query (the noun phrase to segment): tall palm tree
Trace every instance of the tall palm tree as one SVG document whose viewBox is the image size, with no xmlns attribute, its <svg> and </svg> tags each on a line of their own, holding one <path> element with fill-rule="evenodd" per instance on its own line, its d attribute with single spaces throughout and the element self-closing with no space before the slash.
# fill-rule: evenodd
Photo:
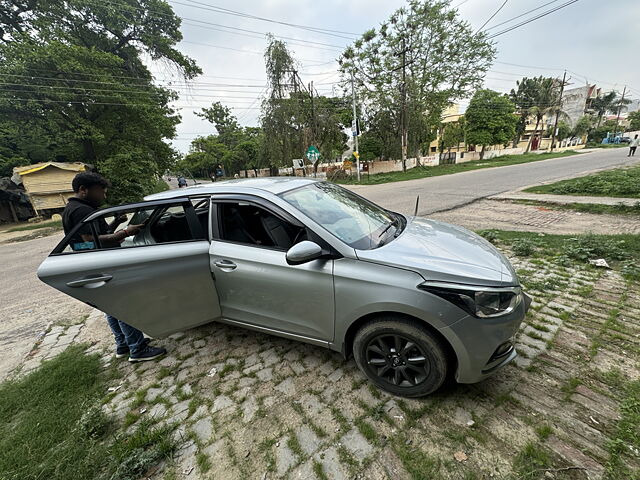
<svg viewBox="0 0 640 480">
<path fill-rule="evenodd" d="M 561 80 L 556 78 L 539 76 L 533 79 L 532 91 L 530 100 L 531 104 L 528 110 L 528 114 L 535 117 L 536 123 L 534 130 L 529 139 L 526 151 L 527 154 L 530 150 L 533 138 L 538 131 L 538 129 L 545 116 L 558 114 L 562 114 Z"/>
<path fill-rule="evenodd" d="M 597 127 L 599 127 L 605 114 L 608 112 L 615 112 L 619 105 L 626 105 L 632 102 L 628 99 L 618 98 L 618 93 L 613 90 L 604 94 L 600 94 L 595 98 L 591 100 L 590 105 L 591 109 L 593 109 L 597 115 Z"/>
</svg>

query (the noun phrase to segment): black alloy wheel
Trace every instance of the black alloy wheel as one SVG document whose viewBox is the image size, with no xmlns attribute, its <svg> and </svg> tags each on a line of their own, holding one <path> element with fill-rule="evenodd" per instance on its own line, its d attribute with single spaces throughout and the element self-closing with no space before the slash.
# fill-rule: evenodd
<svg viewBox="0 0 640 480">
<path fill-rule="evenodd" d="M 447 376 L 450 366 L 449 350 L 441 339 L 435 335 L 421 321 L 399 316 L 385 315 L 362 326 L 354 336 L 353 351 L 356 363 L 362 372 L 377 386 L 393 394 L 406 397 L 421 397 L 436 391 L 443 383 Z"/>
</svg>

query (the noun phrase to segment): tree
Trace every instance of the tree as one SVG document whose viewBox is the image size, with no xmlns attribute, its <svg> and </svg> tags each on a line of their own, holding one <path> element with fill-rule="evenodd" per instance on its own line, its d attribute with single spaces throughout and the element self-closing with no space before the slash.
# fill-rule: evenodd
<svg viewBox="0 0 640 480">
<path fill-rule="evenodd" d="M 0 93 L 0 153 L 2 159 L 23 158 L 30 163 L 52 160 L 61 161 L 80 161 L 92 164 L 113 182 L 110 203 L 136 200 L 153 190 L 157 177 L 175 161 L 176 153 L 164 140 L 174 137 L 179 117 L 169 104 L 177 95 L 167 88 L 156 86 L 143 58 L 165 61 L 182 78 L 188 80 L 201 73 L 195 62 L 174 48 L 181 39 L 180 20 L 164 0 L 128 0 L 126 4 L 80 0 L 55 1 L 49 0 L 14 0 L 0 3 L 0 73 L 6 81 Z M 33 142 L 27 141 L 30 136 L 39 137 Z"/>
<path fill-rule="evenodd" d="M 629 131 L 635 131 L 640 130 L 640 111 L 637 111 L 629 113 L 627 118 L 629 122 Z"/>
<path fill-rule="evenodd" d="M 571 126 L 564 120 L 560 120 L 557 125 L 558 132 L 556 136 L 557 140 L 561 141 L 571 136 L 572 130 Z M 553 125 L 550 125 L 547 131 L 547 136 L 553 136 Z"/>
<path fill-rule="evenodd" d="M 607 120 L 601 125 L 597 127 L 592 129 L 589 133 L 588 139 L 590 142 L 601 143 L 610 133 L 612 134 L 619 128 L 618 124 L 616 120 Z"/>
<path fill-rule="evenodd" d="M 483 159 L 486 146 L 500 144 L 506 145 L 513 137 L 518 119 L 514 112 L 515 106 L 508 98 L 495 91 L 486 89 L 477 91 L 472 98 L 465 113 L 466 139 L 467 144 L 483 146 L 479 157 Z"/>
<path fill-rule="evenodd" d="M 464 117 L 461 117 L 460 119 L 454 122 L 442 123 L 442 130 L 441 143 L 442 149 L 446 149 L 450 152 L 453 147 L 458 147 L 460 143 L 464 142 L 465 138 Z"/>
<path fill-rule="evenodd" d="M 519 108 L 521 115 L 533 116 L 536 121 L 534 129 L 530 136 L 526 151 L 529 152 L 531 147 L 532 141 L 543 121 L 546 116 L 552 117 L 556 115 L 566 116 L 562 110 L 562 106 L 561 87 L 562 81 L 556 78 L 539 76 L 532 79 L 523 78 L 522 84 L 525 85 L 525 91 L 523 96 L 517 99 L 521 102 Z M 514 98 L 513 91 L 510 95 Z"/>
<path fill-rule="evenodd" d="M 529 109 L 534 105 L 536 93 L 538 86 L 538 80 L 534 78 L 530 78 L 524 77 L 522 80 L 516 81 L 517 89 L 512 89 L 509 95 L 510 99 L 515 105 L 517 109 L 519 118 L 516 126 L 516 130 L 512 145 L 514 149 L 516 148 L 523 134 L 524 134 L 530 113 Z"/>
<path fill-rule="evenodd" d="M 434 128 L 440 124 L 442 110 L 448 105 L 466 96 L 480 86 L 496 50 L 484 32 L 475 33 L 468 23 L 460 19 L 456 10 L 450 8 L 449 2 L 438 0 L 410 0 L 407 6 L 397 10 L 377 29 L 369 30 L 344 51 L 339 61 L 344 87 L 350 86 L 351 75 L 354 74 L 359 98 L 364 104 L 364 120 L 372 132 L 379 132 L 386 153 L 397 158 L 401 152 L 400 145 L 403 132 L 403 118 L 408 130 L 408 155 L 415 155 L 433 138 Z"/>
<path fill-rule="evenodd" d="M 590 115 L 585 115 L 580 117 L 573 128 L 571 135 L 575 137 L 582 138 L 590 132 L 594 125 L 594 118 Z"/>
<path fill-rule="evenodd" d="M 627 99 L 623 100 L 618 98 L 617 92 L 613 90 L 604 94 L 600 93 L 597 97 L 591 100 L 590 107 L 596 114 L 597 122 L 596 127 L 600 127 L 602 120 L 606 113 L 616 111 L 619 104 L 625 105 L 631 102 Z"/>
</svg>

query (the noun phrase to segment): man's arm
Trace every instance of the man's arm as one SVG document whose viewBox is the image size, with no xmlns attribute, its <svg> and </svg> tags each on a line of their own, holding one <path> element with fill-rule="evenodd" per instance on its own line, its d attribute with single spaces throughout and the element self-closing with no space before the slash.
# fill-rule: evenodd
<svg viewBox="0 0 640 480">
<path fill-rule="evenodd" d="M 99 235 L 98 238 L 101 244 L 109 246 L 119 244 L 126 238 L 130 236 L 136 235 L 141 229 L 145 225 L 129 225 L 129 226 L 112 234 L 107 234 Z M 81 236 L 84 241 L 90 242 L 94 240 L 93 234 L 82 233 Z"/>
</svg>

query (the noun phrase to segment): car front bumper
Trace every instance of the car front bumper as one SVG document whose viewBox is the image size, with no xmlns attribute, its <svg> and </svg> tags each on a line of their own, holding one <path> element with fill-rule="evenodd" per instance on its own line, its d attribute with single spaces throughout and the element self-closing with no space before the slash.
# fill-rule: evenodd
<svg viewBox="0 0 640 480">
<path fill-rule="evenodd" d="M 531 298 L 524 294 L 524 299 L 513 312 L 503 317 L 488 319 L 478 318 L 470 315 L 451 325 L 440 330 L 453 347 L 457 358 L 457 369 L 455 375 L 456 380 L 460 383 L 475 383 L 484 380 L 514 360 L 517 356 L 515 345 L 515 336 L 525 316 L 531 302 Z"/>
</svg>

